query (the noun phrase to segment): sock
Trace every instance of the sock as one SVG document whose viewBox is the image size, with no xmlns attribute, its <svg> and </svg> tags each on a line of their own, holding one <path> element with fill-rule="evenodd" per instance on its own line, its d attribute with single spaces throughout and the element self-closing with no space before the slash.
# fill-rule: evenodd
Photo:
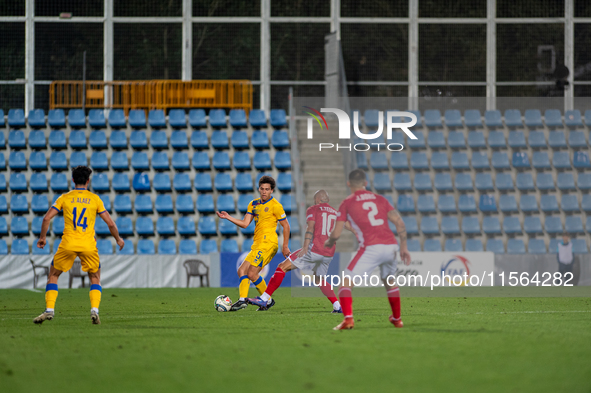
<svg viewBox="0 0 591 393">
<path fill-rule="evenodd" d="M 239 278 L 240 283 L 239 286 L 239 292 L 240 300 L 244 300 L 248 295 L 250 283 L 250 281 L 247 275 L 244 275 Z"/>
<path fill-rule="evenodd" d="M 391 289 L 387 291 L 388 298 L 392 311 L 394 319 L 399 320 L 401 316 L 401 308 L 400 295 L 399 288 L 397 287 Z"/>
<path fill-rule="evenodd" d="M 56 284 L 50 283 L 46 285 L 46 292 L 45 296 L 46 304 L 46 310 L 51 309 L 49 310 L 53 310 L 55 307 L 56 300 L 58 296 L 58 285 Z"/>
<path fill-rule="evenodd" d="M 342 308 L 338 300 L 334 302 L 333 305 L 333 309 L 338 310 Z"/>
<path fill-rule="evenodd" d="M 322 293 L 327 297 L 330 302 L 334 305 L 335 302 L 339 302 L 333 290 L 325 281 L 324 284 L 320 286 L 319 287 Z"/>
<path fill-rule="evenodd" d="M 343 312 L 345 318 L 352 318 L 353 316 L 352 302 L 353 302 L 351 291 L 351 289 L 346 287 L 341 287 L 339 291 L 339 296 L 341 305 Z"/>
<path fill-rule="evenodd" d="M 270 298 L 274 292 L 281 284 L 284 278 L 286 273 L 281 269 L 278 267 L 275 272 L 271 278 L 269 283 L 265 292 L 269 297 Z"/>
<path fill-rule="evenodd" d="M 266 292 L 260 295 L 261 300 L 268 302 L 271 298 L 271 296 Z"/>
<path fill-rule="evenodd" d="M 92 284 L 90 287 L 90 292 L 89 292 L 91 307 L 92 309 L 96 309 L 97 314 L 98 313 L 98 309 L 100 304 L 102 292 L 102 288 L 101 285 L 96 284 Z"/>
<path fill-rule="evenodd" d="M 266 293 L 265 292 L 267 288 L 267 285 L 265 281 L 262 277 L 263 276 L 259 276 L 259 278 L 255 281 L 253 283 L 260 294 Z"/>
</svg>

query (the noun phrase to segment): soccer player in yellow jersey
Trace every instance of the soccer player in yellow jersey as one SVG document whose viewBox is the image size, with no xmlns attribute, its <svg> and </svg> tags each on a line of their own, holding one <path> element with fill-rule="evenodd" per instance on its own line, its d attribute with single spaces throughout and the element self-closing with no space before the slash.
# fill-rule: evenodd
<svg viewBox="0 0 591 393">
<path fill-rule="evenodd" d="M 266 291 L 266 282 L 259 274 L 263 267 L 269 263 L 278 251 L 278 239 L 276 231 L 278 221 L 283 226 L 283 244 L 282 253 L 286 258 L 290 253 L 288 243 L 290 235 L 290 227 L 283 207 L 272 195 L 276 184 L 274 179 L 269 176 L 262 176 L 259 182 L 259 189 L 260 197 L 250 202 L 245 217 L 241 220 L 233 217 L 224 211 L 216 212 L 219 217 L 227 220 L 242 228 L 247 228 L 254 218 L 256 226 L 251 250 L 238 270 L 238 275 L 240 279 L 239 290 L 239 300 L 232 305 L 230 311 L 236 311 L 247 307 L 247 300 L 250 282 L 251 280 L 261 295 Z M 260 307 L 258 311 L 265 311 L 275 303 L 271 303 L 266 307 Z"/>
<path fill-rule="evenodd" d="M 58 293 L 58 277 L 71 268 L 76 257 L 80 258 L 82 270 L 89 273 L 90 285 L 91 319 L 93 324 L 100 324 L 98 308 L 101 300 L 100 265 L 94 230 L 96 216 L 99 215 L 106 223 L 120 250 L 124 247 L 124 240 L 120 238 L 116 225 L 106 210 L 102 201 L 97 195 L 88 191 L 88 187 L 92 170 L 85 166 L 78 166 L 71 172 L 75 189 L 59 197 L 46 214 L 42 223 L 41 234 L 37 244 L 37 248 L 44 248 L 46 244 L 46 235 L 51 219 L 63 211 L 65 225 L 62 240 L 52 262 L 46 287 L 46 308 L 44 312 L 34 319 L 34 323 L 40 324 L 47 320 L 52 320 L 54 316 L 54 309 Z"/>
</svg>

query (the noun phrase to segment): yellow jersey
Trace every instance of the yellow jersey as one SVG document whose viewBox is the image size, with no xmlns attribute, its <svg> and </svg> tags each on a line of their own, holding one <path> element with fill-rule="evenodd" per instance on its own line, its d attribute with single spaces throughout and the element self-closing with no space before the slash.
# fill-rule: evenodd
<svg viewBox="0 0 591 393">
<path fill-rule="evenodd" d="M 246 213 L 254 216 L 255 228 L 253 242 L 253 246 L 262 243 L 269 243 L 278 244 L 277 229 L 277 222 L 287 219 L 283 206 L 275 199 L 272 197 L 265 202 L 261 202 L 260 197 L 250 202 Z"/>
<path fill-rule="evenodd" d="M 60 212 L 63 211 L 65 226 L 60 246 L 67 250 L 74 251 L 80 251 L 96 249 L 96 243 L 94 227 L 97 214 L 103 214 L 106 210 L 102 201 L 97 195 L 84 189 L 75 189 L 60 196 L 51 207 Z"/>
</svg>

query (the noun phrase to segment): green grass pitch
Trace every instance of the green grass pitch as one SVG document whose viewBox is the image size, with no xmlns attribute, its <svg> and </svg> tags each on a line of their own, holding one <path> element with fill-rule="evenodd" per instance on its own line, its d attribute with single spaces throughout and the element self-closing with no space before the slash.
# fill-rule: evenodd
<svg viewBox="0 0 591 393">
<path fill-rule="evenodd" d="M 31 320 L 44 309 L 44 294 L 23 290 L 0 290 L 0 391 L 5 393 L 38 391 L 47 392 L 321 392 L 411 391 L 486 392 L 591 392 L 591 301 L 590 297 L 550 298 L 513 297 L 493 298 L 478 297 L 406 298 L 402 288 L 404 329 L 396 329 L 388 322 L 389 308 L 386 298 L 358 298 L 354 300 L 356 329 L 337 333 L 331 329 L 341 321 L 342 316 L 330 314 L 330 303 L 324 298 L 293 298 L 288 289 L 280 289 L 274 294 L 278 304 L 269 312 L 255 312 L 254 306 L 235 313 L 219 313 L 214 310 L 213 301 L 220 293 L 236 298 L 237 289 L 104 289 L 101 307 L 101 326 L 90 325 L 88 289 L 60 289 L 55 319 L 37 327 Z"/>
</svg>

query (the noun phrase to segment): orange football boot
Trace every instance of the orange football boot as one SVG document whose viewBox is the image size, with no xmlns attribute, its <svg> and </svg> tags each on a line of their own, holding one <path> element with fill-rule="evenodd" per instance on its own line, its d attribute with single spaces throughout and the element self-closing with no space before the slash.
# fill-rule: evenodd
<svg viewBox="0 0 591 393">
<path fill-rule="evenodd" d="M 333 330 L 346 330 L 353 329 L 354 327 L 354 319 L 351 317 L 347 318 L 345 318 L 339 325 L 333 328 Z"/>
<path fill-rule="evenodd" d="M 402 328 L 404 325 L 401 319 L 395 320 L 392 314 L 389 318 L 389 321 L 397 328 Z"/>
</svg>

